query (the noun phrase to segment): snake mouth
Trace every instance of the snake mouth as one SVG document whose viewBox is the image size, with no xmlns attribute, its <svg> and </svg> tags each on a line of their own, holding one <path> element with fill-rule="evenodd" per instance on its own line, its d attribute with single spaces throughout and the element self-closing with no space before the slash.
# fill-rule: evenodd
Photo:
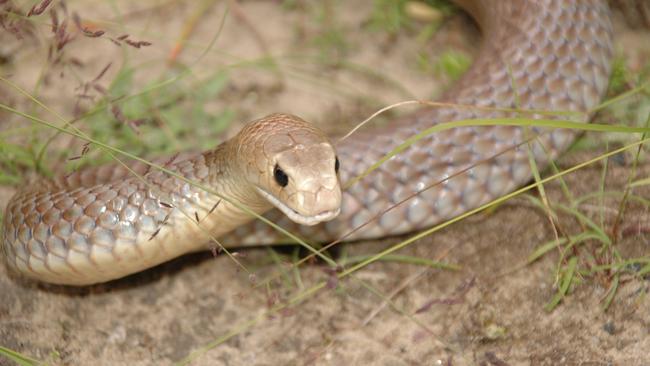
<svg viewBox="0 0 650 366">
<path fill-rule="evenodd" d="M 336 217 L 340 212 L 340 208 L 333 210 L 324 211 L 315 215 L 308 216 L 300 213 L 285 204 L 273 195 L 259 187 L 256 187 L 259 193 L 265 198 L 274 206 L 282 211 L 290 219 L 298 224 L 312 226 L 325 221 L 328 221 Z"/>
</svg>

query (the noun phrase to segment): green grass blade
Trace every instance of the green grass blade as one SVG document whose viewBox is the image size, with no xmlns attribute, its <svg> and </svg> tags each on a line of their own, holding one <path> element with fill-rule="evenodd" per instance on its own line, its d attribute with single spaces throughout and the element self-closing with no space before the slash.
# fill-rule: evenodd
<svg viewBox="0 0 650 366">
<path fill-rule="evenodd" d="M 454 264 L 436 261 L 424 258 L 404 255 L 387 255 L 379 259 L 380 261 L 404 263 L 431 267 L 431 268 L 451 270 L 458 270 L 463 269 L 459 266 Z M 340 262 L 341 265 L 346 266 L 362 262 L 371 257 L 370 255 L 362 255 L 358 256 L 353 256 L 345 258 L 345 260 Z"/>
<path fill-rule="evenodd" d="M 545 310 L 549 312 L 553 310 L 561 301 L 566 295 L 574 278 L 574 275 L 576 270 L 578 259 L 576 256 L 570 258 L 566 268 L 560 280 L 560 285 L 556 293 L 551 301 L 545 306 Z"/>
<path fill-rule="evenodd" d="M 608 290 L 607 295 L 602 306 L 603 311 L 607 310 L 611 304 L 614 297 L 619 287 L 620 275 L 616 274 L 613 279 L 612 283 Z"/>
<path fill-rule="evenodd" d="M 576 209 L 572 207 L 568 207 L 560 204 L 556 206 L 562 210 L 572 215 L 581 222 L 593 230 L 597 235 L 598 240 L 599 240 L 605 244 L 611 245 L 612 241 L 610 237 L 605 233 L 604 229 L 584 214 Z"/>
<path fill-rule="evenodd" d="M 646 265 L 639 270 L 636 274 L 636 275 L 640 277 L 644 277 L 645 275 L 650 274 L 650 263 L 647 263 Z"/>
<path fill-rule="evenodd" d="M 555 240 L 549 241 L 539 246 L 528 258 L 527 263 L 529 264 L 534 262 L 553 249 L 554 249 L 567 243 L 569 241 L 565 238 L 560 238 L 559 240 Z"/>
<path fill-rule="evenodd" d="M 38 360 L 29 357 L 22 354 L 18 352 L 2 346 L 0 346 L 0 356 L 3 356 L 8 359 L 16 363 L 21 366 L 42 366 L 46 364 Z"/>
</svg>

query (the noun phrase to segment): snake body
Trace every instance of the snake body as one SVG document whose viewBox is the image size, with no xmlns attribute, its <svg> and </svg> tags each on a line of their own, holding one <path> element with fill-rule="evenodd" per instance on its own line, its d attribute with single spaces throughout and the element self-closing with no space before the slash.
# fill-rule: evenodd
<svg viewBox="0 0 650 366">
<path fill-rule="evenodd" d="M 335 217 L 340 212 L 341 196 L 334 148 L 326 136 L 306 122 L 294 116 L 275 114 L 249 123 L 234 137 L 211 151 L 191 156 L 178 157 L 157 162 L 169 172 L 139 163 L 128 167 L 116 165 L 92 168 L 21 190 L 9 201 L 4 220 L 3 250 L 9 266 L 29 277 L 43 281 L 73 285 L 84 285 L 111 280 L 142 270 L 189 252 L 202 249 L 211 240 L 254 218 L 242 206 L 259 215 L 275 206 L 302 224 L 311 225 Z"/>
<path fill-rule="evenodd" d="M 589 122 L 589 111 L 599 104 L 607 88 L 613 52 L 610 13 L 606 0 L 463 0 L 458 2 L 479 24 L 485 36 L 472 67 L 441 97 L 440 102 L 469 106 L 531 110 L 583 112 L 582 117 L 571 117 L 574 121 Z M 523 128 L 510 126 L 487 126 L 449 129 L 424 138 L 380 166 L 364 179 L 344 191 L 341 214 L 337 219 L 315 227 L 300 227 L 272 210 L 267 217 L 280 225 L 315 241 L 329 242 L 345 236 L 346 240 L 372 239 L 419 230 L 454 217 L 508 193 L 532 178 L 527 147 L 521 143 L 527 140 Z M 336 145 L 341 163 L 341 181 L 345 183 L 358 176 L 408 138 L 438 123 L 464 119 L 514 117 L 518 114 L 459 107 L 455 108 L 437 107 L 422 110 L 389 123 L 384 127 L 362 130 Z M 540 168 L 564 151 L 576 137 L 572 130 L 555 130 L 538 137 L 530 147 Z M 246 244 L 263 243 L 282 240 L 281 236 L 260 221 L 239 227 L 222 240 L 226 243 Z M 552 117 L 532 114 L 527 117 L 546 118 Z M 415 198 L 408 198 L 421 191 Z"/>
<path fill-rule="evenodd" d="M 505 194 L 531 179 L 529 147 L 540 167 L 559 155 L 574 139 L 575 131 L 532 129 L 539 134 L 533 141 L 526 130 L 512 126 L 462 127 L 427 136 L 389 160 L 337 197 L 335 152 L 319 132 L 297 120 L 300 128 L 307 128 L 306 140 L 322 147 L 316 151 L 303 150 L 286 163 L 295 170 L 291 180 L 303 179 L 309 191 L 327 185 L 328 197 L 317 206 L 318 199 L 282 195 L 281 189 L 270 196 L 241 184 L 242 176 L 232 177 L 236 164 L 247 166 L 252 181 L 254 172 L 262 172 L 268 188 L 273 186 L 273 157 L 260 164 L 243 140 L 256 138 L 256 128 L 248 127 L 238 136 L 249 136 L 227 143 L 222 148 L 167 165 L 185 178 L 196 180 L 253 208 L 259 214 L 277 206 L 266 217 L 312 241 L 329 241 L 351 233 L 346 239 L 377 238 L 421 229 L 455 216 Z M 143 182 L 121 166 L 92 168 L 69 177 L 20 190 L 10 201 L 5 214 L 3 248 L 8 265 L 19 272 L 42 281 L 79 285 L 105 281 L 139 271 L 183 253 L 202 249 L 210 236 L 221 237 L 221 242 L 232 245 L 262 244 L 278 240 L 278 235 L 261 222 L 247 223 L 252 217 L 230 203 L 221 203 L 218 197 L 190 185 L 180 178 L 135 163 L 131 168 L 146 178 Z M 607 87 L 612 52 L 612 32 L 607 3 L 602 0 L 510 0 L 480 1 L 464 0 L 458 2 L 477 20 L 485 35 L 475 63 L 451 89 L 441 97 L 442 102 L 473 106 L 536 110 L 584 112 L 574 120 L 588 122 L 590 110 L 599 103 Z M 335 151 L 341 163 L 339 176 L 342 183 L 356 177 L 406 139 L 437 123 L 462 119 L 508 117 L 518 113 L 462 107 L 442 107 L 422 110 L 379 128 L 363 130 L 338 144 Z M 311 226 L 298 226 L 295 221 L 311 224 L 332 219 L 338 212 L 334 205 L 343 202 L 337 219 Z M 303 173 L 300 163 L 326 161 Z M 294 117 L 283 115 L 268 118 L 295 121 Z M 275 134 L 271 123 L 261 123 L 268 128 L 267 135 Z M 198 219 L 207 231 L 191 220 Z"/>
</svg>

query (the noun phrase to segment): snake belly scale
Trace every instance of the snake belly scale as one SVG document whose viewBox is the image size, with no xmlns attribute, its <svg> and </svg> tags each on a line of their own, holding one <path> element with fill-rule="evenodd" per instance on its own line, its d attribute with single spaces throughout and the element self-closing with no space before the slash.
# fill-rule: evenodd
<svg viewBox="0 0 650 366">
<path fill-rule="evenodd" d="M 511 191 L 531 178 L 524 129 L 512 126 L 461 127 L 423 138 L 341 193 L 339 184 L 360 174 L 404 140 L 437 123 L 461 119 L 507 117 L 517 114 L 480 109 L 443 107 L 420 110 L 380 128 L 366 129 L 333 146 L 327 137 L 297 117 L 277 114 L 249 123 L 235 138 L 208 152 L 167 162 L 166 167 L 187 179 L 194 180 L 253 209 L 282 226 L 314 241 L 334 240 L 350 232 L 389 207 L 393 208 L 351 235 L 349 239 L 377 238 L 421 229 L 458 215 Z M 136 177 L 121 165 L 92 168 L 64 177 L 23 188 L 11 200 L 6 208 L 2 245 L 5 260 L 12 269 L 37 280 L 74 285 L 83 285 L 106 281 L 139 271 L 185 253 L 202 249 L 210 237 L 219 237 L 224 244 L 240 245 L 276 242 L 279 235 L 232 204 L 187 183 L 182 179 L 135 162 L 131 167 L 142 177 Z M 440 101 L 472 106 L 584 112 L 577 120 L 588 123 L 589 111 L 599 103 L 607 87 L 612 55 L 612 28 L 605 0 L 501 0 L 497 1 L 463 0 L 457 2 L 473 16 L 485 34 L 475 63 Z M 540 135 L 529 145 L 540 167 L 564 151 L 574 139 L 575 132 L 566 130 L 538 131 Z M 420 194 L 400 204 L 408 195 L 423 190 Z"/>
</svg>

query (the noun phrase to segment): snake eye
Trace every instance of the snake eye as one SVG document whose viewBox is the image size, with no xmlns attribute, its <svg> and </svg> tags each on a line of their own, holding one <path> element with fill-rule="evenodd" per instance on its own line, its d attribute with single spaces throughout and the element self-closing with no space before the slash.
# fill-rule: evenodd
<svg viewBox="0 0 650 366">
<path fill-rule="evenodd" d="M 336 157 L 335 162 L 335 171 L 337 174 L 340 168 L 340 163 L 338 157 Z"/>
<path fill-rule="evenodd" d="M 274 172 L 273 172 L 276 183 L 280 185 L 282 187 L 286 187 L 288 184 L 288 177 L 286 173 L 276 164 L 274 168 Z"/>
</svg>

